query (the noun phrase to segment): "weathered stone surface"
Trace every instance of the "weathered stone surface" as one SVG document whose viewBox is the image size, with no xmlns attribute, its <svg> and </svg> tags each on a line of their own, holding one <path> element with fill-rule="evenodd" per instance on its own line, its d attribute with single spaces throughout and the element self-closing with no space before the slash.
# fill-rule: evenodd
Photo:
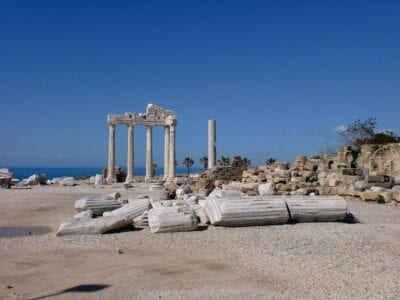
<svg viewBox="0 0 400 300">
<path fill-rule="evenodd" d="M 214 189 L 209 195 L 208 197 L 221 198 L 240 198 L 245 196 L 245 194 L 239 191 L 233 190 Z"/>
<path fill-rule="evenodd" d="M 397 201 L 395 202 L 400 202 L 400 189 L 396 189 L 394 190 L 393 191 L 393 200 Z"/>
<path fill-rule="evenodd" d="M 89 219 L 93 218 L 93 211 L 91 210 L 84 210 L 86 211 L 82 211 L 75 215 L 73 218 L 78 219 Z"/>
<path fill-rule="evenodd" d="M 147 199 L 137 199 L 129 202 L 129 204 L 122 206 L 122 207 L 115 210 L 109 211 L 104 212 L 103 215 L 105 217 L 111 217 L 113 216 L 118 217 L 122 217 L 127 219 L 133 221 L 133 219 L 143 214 L 143 213 L 151 208 L 149 199 L 145 198 Z"/>
<path fill-rule="evenodd" d="M 385 175 L 370 175 L 366 177 L 367 182 L 370 183 L 379 183 L 388 182 L 390 181 L 390 177 Z"/>
<path fill-rule="evenodd" d="M 133 224 L 136 227 L 141 227 L 148 226 L 148 211 L 145 211 L 143 214 L 135 218 L 134 217 Z"/>
<path fill-rule="evenodd" d="M 338 197 L 318 197 L 315 196 L 311 197 L 305 197 L 301 198 L 297 197 L 285 197 L 284 199 L 287 205 L 290 212 L 290 221 L 307 222 L 319 222 L 342 221 L 345 217 L 348 211 L 348 207 L 346 202 L 344 198 Z"/>
<path fill-rule="evenodd" d="M 99 174 L 96 174 L 94 180 L 94 184 L 97 185 L 103 185 L 103 176 Z"/>
<path fill-rule="evenodd" d="M 366 181 L 362 180 L 360 181 L 355 181 L 354 184 L 354 189 L 357 191 L 365 191 L 367 188 L 368 187 L 368 183 Z"/>
<path fill-rule="evenodd" d="M 96 234 L 100 234 L 128 226 L 131 222 L 129 220 L 118 217 L 108 217 L 106 218 L 85 219 L 79 218 L 74 218 L 68 219 L 61 224 L 56 235 L 59 236 L 73 235 Z"/>
<path fill-rule="evenodd" d="M 183 198 L 184 201 L 189 205 L 193 205 L 197 204 L 199 200 L 199 196 L 194 194 L 185 194 Z"/>
<path fill-rule="evenodd" d="M 384 198 L 384 202 L 387 203 L 391 203 L 394 199 L 394 195 L 393 191 L 389 190 L 387 190 L 382 192 L 381 193 L 382 197 Z"/>
<path fill-rule="evenodd" d="M 47 183 L 48 178 L 46 174 L 33 174 L 28 178 L 23 180 L 23 184 L 26 185 L 34 185 L 43 184 L 43 185 Z"/>
<path fill-rule="evenodd" d="M 223 198 L 211 197 L 209 196 L 205 202 L 204 209 L 210 222 L 213 225 L 228 226 L 249 226 L 275 224 L 285 224 L 289 219 L 289 214 L 285 202 L 281 198 L 267 199 L 262 197 L 232 198 Z"/>
<path fill-rule="evenodd" d="M 196 216 L 193 209 L 188 207 L 162 207 L 151 209 L 148 213 L 148 217 L 149 227 L 152 233 L 170 232 L 183 231 L 191 231 L 197 229 L 198 224 Z"/>
<path fill-rule="evenodd" d="M 387 181 L 389 182 L 378 182 L 370 183 L 368 184 L 368 188 L 370 188 L 374 186 L 376 187 L 380 187 L 385 189 L 389 189 L 392 188 L 393 185 L 391 181 Z"/>
<path fill-rule="evenodd" d="M 75 202 L 75 208 L 79 211 L 89 210 L 89 209 L 93 211 L 93 214 L 97 216 L 101 216 L 105 211 L 111 211 L 117 209 L 121 207 L 121 205 L 114 197 L 110 196 L 87 196 L 81 199 L 80 199 Z"/>
<path fill-rule="evenodd" d="M 366 191 L 361 193 L 361 199 L 365 201 L 373 201 L 379 203 L 384 203 L 384 199 L 382 195 L 378 192 L 368 191 Z"/>
<path fill-rule="evenodd" d="M 370 189 L 371 191 L 380 193 L 386 190 L 385 188 L 380 187 L 376 186 L 372 186 Z"/>
<path fill-rule="evenodd" d="M 179 199 L 183 199 L 183 198 L 185 194 L 189 194 L 193 192 L 192 191 L 189 185 L 183 185 L 177 189 L 176 192 L 176 198 Z"/>
<path fill-rule="evenodd" d="M 60 185 L 67 186 L 74 186 L 75 184 L 74 178 L 72 177 L 64 177 L 66 178 L 62 178 L 59 182 Z"/>
<path fill-rule="evenodd" d="M 360 154 L 357 161 L 358 167 L 368 169 L 371 175 L 380 174 L 384 174 L 396 177 L 400 177 L 400 143 L 391 143 L 393 144 L 379 145 L 362 145 Z"/>
</svg>

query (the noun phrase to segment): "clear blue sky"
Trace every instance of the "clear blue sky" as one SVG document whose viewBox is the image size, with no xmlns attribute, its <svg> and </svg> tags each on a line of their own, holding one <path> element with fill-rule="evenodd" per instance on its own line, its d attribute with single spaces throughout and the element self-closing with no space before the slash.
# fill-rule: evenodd
<svg viewBox="0 0 400 300">
<path fill-rule="evenodd" d="M 207 152 L 207 119 L 217 119 L 217 156 L 241 154 L 260 164 L 270 157 L 280 160 L 291 160 L 297 155 L 318 153 L 325 141 L 334 146 L 338 143 L 333 127 L 350 123 L 358 118 L 377 117 L 379 129 L 390 129 L 399 134 L 400 98 L 400 1 L 151 1 L 10 1 L 0 0 L 0 166 L 106 166 L 108 135 L 106 120 L 107 113 L 144 112 L 148 102 L 177 111 L 179 125 L 177 129 L 177 160 L 191 155 L 196 161 Z M 117 128 L 117 163 L 126 166 L 126 128 Z M 143 166 L 145 157 L 145 128 L 136 129 L 136 165 Z M 154 161 L 162 165 L 163 130 L 156 127 L 154 139 Z"/>
</svg>

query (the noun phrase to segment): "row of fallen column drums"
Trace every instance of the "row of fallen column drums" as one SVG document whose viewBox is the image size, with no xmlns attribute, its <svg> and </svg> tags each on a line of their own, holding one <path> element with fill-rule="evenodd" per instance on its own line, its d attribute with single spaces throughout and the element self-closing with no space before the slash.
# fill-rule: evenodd
<svg viewBox="0 0 400 300">
<path fill-rule="evenodd" d="M 205 200 L 200 200 L 198 204 L 175 201 L 157 201 L 146 199 L 130 200 L 129 204 L 112 206 L 113 199 L 99 199 L 95 197 L 86 197 L 76 202 L 76 208 L 80 211 L 92 211 L 96 215 L 104 217 L 94 218 L 90 217 L 69 219 L 61 224 L 58 235 L 71 234 L 79 234 L 102 233 L 135 223 L 135 220 L 140 220 L 147 219 L 151 232 L 162 232 L 189 231 L 197 229 L 199 223 L 208 223 L 215 226 L 252 226 L 285 224 L 289 222 L 317 222 L 344 221 L 348 212 L 348 205 L 342 197 L 304 196 L 290 196 L 284 197 L 276 196 L 247 197 L 231 191 L 216 190 Z"/>
</svg>

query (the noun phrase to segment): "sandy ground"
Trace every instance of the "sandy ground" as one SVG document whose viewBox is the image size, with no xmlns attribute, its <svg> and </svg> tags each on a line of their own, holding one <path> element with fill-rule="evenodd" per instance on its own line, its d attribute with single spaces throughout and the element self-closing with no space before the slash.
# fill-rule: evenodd
<svg viewBox="0 0 400 300">
<path fill-rule="evenodd" d="M 72 187 L 44 186 L 26 190 L 0 189 L 0 227 L 13 226 L 48 226 L 51 232 L 44 234 L 0 239 L 0 299 L 170 299 L 203 298 L 226 299 L 234 297 L 242 299 L 400 299 L 400 207 L 349 201 L 350 210 L 361 220 L 360 224 L 332 223 L 310 223 L 260 227 L 232 228 L 210 227 L 206 230 L 182 233 L 151 234 L 148 229 L 93 236 L 56 237 L 55 233 L 61 221 L 75 214 L 73 203 L 82 196 L 120 191 L 124 197 L 135 197 L 140 194 L 152 194 L 140 184 L 132 190 L 126 191 L 118 187 L 94 188 L 88 186 Z M 124 253 L 119 255 L 117 249 L 121 249 Z"/>
</svg>

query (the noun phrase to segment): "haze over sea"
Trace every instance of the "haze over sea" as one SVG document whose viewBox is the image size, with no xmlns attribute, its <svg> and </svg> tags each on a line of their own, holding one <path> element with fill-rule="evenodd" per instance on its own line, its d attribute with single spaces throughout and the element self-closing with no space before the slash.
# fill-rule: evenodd
<svg viewBox="0 0 400 300">
<path fill-rule="evenodd" d="M 70 177 L 85 176 L 93 176 L 97 174 L 102 174 L 103 167 L 82 167 L 84 168 L 76 167 L 10 167 L 9 170 L 13 173 L 14 177 L 21 180 L 29 177 L 34 174 L 46 174 L 49 179 L 66 176 Z M 135 167 L 135 175 L 141 176 L 145 176 L 145 167 Z M 182 166 L 177 166 L 177 174 L 187 174 L 187 168 Z M 203 169 L 198 167 L 194 167 L 190 169 L 191 173 L 199 172 Z M 156 175 L 163 175 L 163 168 L 161 167 L 156 169 Z"/>
</svg>

